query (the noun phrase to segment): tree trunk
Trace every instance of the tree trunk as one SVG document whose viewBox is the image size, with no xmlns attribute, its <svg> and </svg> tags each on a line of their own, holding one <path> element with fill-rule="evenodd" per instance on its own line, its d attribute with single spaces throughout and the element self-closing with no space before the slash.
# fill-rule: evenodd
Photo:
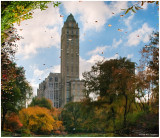
<svg viewBox="0 0 160 138">
<path fill-rule="evenodd" d="M 125 101 L 126 99 L 125 103 L 125 107 L 124 118 L 123 127 L 126 128 L 126 122 L 127 112 L 128 100 L 127 102 L 128 98 L 126 94 L 125 96 Z"/>
<path fill-rule="evenodd" d="M 1 127 L 2 132 L 4 129 L 5 119 L 6 113 L 7 115 L 7 110 L 3 107 L 2 122 Z"/>
<path fill-rule="evenodd" d="M 114 130 L 113 130 L 115 133 L 115 113 L 113 108 L 111 108 L 112 112 L 112 114 L 113 126 Z"/>
</svg>

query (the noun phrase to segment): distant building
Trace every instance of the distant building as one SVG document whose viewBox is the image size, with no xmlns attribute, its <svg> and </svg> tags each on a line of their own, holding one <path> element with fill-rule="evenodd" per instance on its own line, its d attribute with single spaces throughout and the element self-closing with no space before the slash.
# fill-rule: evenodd
<svg viewBox="0 0 160 138">
<path fill-rule="evenodd" d="M 53 102 L 53 106 L 57 108 L 61 107 L 61 77 L 60 73 L 50 73 L 48 77 L 40 84 L 39 85 L 39 89 L 37 91 L 37 97 L 39 98 L 44 97 L 51 100 Z"/>
<path fill-rule="evenodd" d="M 83 94 L 84 87 L 84 83 L 82 81 L 78 80 L 71 80 L 70 83 L 70 100 L 73 102 L 77 102 L 81 101 L 84 97 L 84 92 Z"/>
<path fill-rule="evenodd" d="M 70 14 L 67 18 L 67 19 L 62 29 L 61 40 L 61 73 L 50 73 L 48 77 L 40 84 L 39 83 L 39 88 L 37 91 L 37 95 L 40 99 L 40 97 L 45 97 L 52 100 L 54 107 L 64 107 L 65 104 L 72 101 L 72 102 L 76 102 L 82 100 L 84 97 L 83 88 L 84 90 L 84 84 L 79 78 L 79 28 L 72 14 Z"/>
</svg>

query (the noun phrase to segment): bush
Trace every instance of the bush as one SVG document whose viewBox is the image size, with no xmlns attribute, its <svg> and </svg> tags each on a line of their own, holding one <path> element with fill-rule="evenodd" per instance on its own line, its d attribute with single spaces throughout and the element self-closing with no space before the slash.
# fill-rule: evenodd
<svg viewBox="0 0 160 138">
<path fill-rule="evenodd" d="M 22 129 L 21 130 L 21 135 L 24 136 L 31 136 L 31 133 L 29 129 L 24 128 Z"/>
<path fill-rule="evenodd" d="M 13 132 L 14 132 L 19 129 L 24 125 L 20 122 L 19 117 L 16 113 L 10 113 L 10 114 L 6 116 L 5 129 L 6 130 Z"/>
<path fill-rule="evenodd" d="M 53 116 L 51 114 L 50 110 L 47 109 L 43 107 L 34 106 L 36 107 L 30 107 L 26 109 L 22 109 L 19 113 L 20 118 L 25 128 L 29 129 L 32 133 L 33 132 L 41 134 L 47 134 L 51 132 L 53 130 L 57 130 L 61 128 L 62 124 L 62 122 L 57 120 L 54 120 Z"/>
</svg>

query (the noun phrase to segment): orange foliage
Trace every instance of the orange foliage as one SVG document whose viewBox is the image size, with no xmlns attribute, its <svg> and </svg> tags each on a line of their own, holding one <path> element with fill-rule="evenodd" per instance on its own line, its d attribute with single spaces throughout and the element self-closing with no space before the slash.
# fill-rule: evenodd
<svg viewBox="0 0 160 138">
<path fill-rule="evenodd" d="M 19 112 L 20 118 L 21 119 L 23 124 L 26 128 L 30 129 L 30 131 L 35 132 L 51 132 L 52 130 L 56 130 L 60 129 L 61 126 L 62 128 L 62 122 L 54 119 L 51 112 L 47 108 L 36 106 L 34 107 L 30 107 L 26 109 L 23 109 Z"/>
<path fill-rule="evenodd" d="M 6 120 L 5 126 L 5 130 L 9 131 L 14 132 L 22 127 L 23 125 L 20 121 L 18 115 L 14 113 L 9 114 L 11 115 L 7 115 Z"/>
<path fill-rule="evenodd" d="M 51 113 L 55 118 L 59 118 L 57 117 L 61 114 L 61 110 L 57 108 L 53 108 L 51 111 Z"/>
</svg>

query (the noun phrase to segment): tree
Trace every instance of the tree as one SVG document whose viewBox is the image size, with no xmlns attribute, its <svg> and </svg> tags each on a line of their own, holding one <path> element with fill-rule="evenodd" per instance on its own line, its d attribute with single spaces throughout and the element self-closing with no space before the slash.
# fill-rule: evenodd
<svg viewBox="0 0 160 138">
<path fill-rule="evenodd" d="M 104 63 L 97 63 L 94 67 L 93 65 L 91 71 L 83 73 L 84 80 L 87 94 L 94 93 L 99 95 L 98 100 L 96 101 L 92 101 L 92 103 L 96 106 L 100 107 L 108 105 L 107 107 L 110 111 L 112 115 L 113 122 L 115 121 L 115 117 L 118 109 L 116 108 L 122 108 L 123 114 L 123 127 L 126 128 L 126 124 L 127 120 L 126 120 L 128 112 L 132 111 L 131 110 L 132 105 L 135 101 L 135 88 L 134 84 L 135 80 L 135 64 L 125 58 L 121 58 L 119 59 L 115 59 L 103 62 Z M 123 103 L 119 103 L 119 106 L 117 101 L 121 101 Z"/>
<path fill-rule="evenodd" d="M 46 5 L 49 3 L 53 3 L 54 8 L 60 4 L 59 2 L 39 1 L 2 1 L 1 4 L 1 35 L 2 39 L 1 43 L 6 42 L 6 39 L 10 36 L 10 32 L 11 33 L 14 31 L 12 27 L 13 27 L 13 23 L 16 23 L 20 25 L 21 21 L 26 20 L 32 18 L 33 10 L 35 9 L 39 9 L 44 10 L 49 7 Z"/>
<path fill-rule="evenodd" d="M 16 65 L 13 61 L 14 57 L 14 55 L 18 46 L 13 43 L 16 41 L 21 39 L 21 37 L 16 33 L 16 29 L 13 27 L 13 23 L 17 23 L 20 25 L 20 21 L 26 20 L 32 18 L 32 14 L 34 9 L 39 8 L 42 10 L 46 9 L 49 2 L 37 1 L 2 1 L 1 4 L 1 62 L 2 60 L 1 65 L 2 70 L 1 74 L 2 82 L 1 88 L 2 92 L 1 91 L 2 111 L 2 129 L 3 131 L 5 120 L 5 115 L 6 115 L 8 111 L 12 111 L 19 108 L 17 106 L 22 107 L 21 104 L 25 105 L 24 104 L 27 99 L 27 97 L 30 97 L 31 93 L 31 88 L 26 80 L 25 80 L 23 68 L 19 67 L 21 68 L 16 67 Z M 52 2 L 54 7 L 59 5 L 61 3 L 57 2 Z"/>
<path fill-rule="evenodd" d="M 80 127 L 81 119 L 81 111 L 80 113 L 81 107 L 81 103 L 75 102 L 77 103 L 73 103 L 71 102 L 65 105 L 63 110 L 61 114 L 61 116 L 64 126 L 66 126 L 66 130 L 70 132 L 74 132 L 78 131 L 79 127 Z"/>
<path fill-rule="evenodd" d="M 47 108 L 35 106 L 36 107 L 30 107 L 26 109 L 23 109 L 20 111 L 19 112 L 20 119 L 25 128 L 30 130 L 31 132 L 40 133 L 48 133 L 54 130 L 59 130 L 62 126 L 62 121 L 57 120 L 56 121 L 53 117 L 51 113 Z"/>
<path fill-rule="evenodd" d="M 12 61 L 5 57 L 6 58 L 2 58 L 7 60 L 2 60 L 2 72 L 1 76 L 2 80 L 1 85 L 1 105 L 2 113 L 1 111 L 2 117 L 2 129 L 3 131 L 5 121 L 5 117 L 8 111 L 14 112 L 24 107 L 25 107 L 26 101 L 27 100 L 31 97 L 32 93 L 32 89 L 29 84 L 26 80 L 25 76 L 25 72 L 23 68 L 21 67 L 17 67 L 15 63 L 12 62 Z"/>
<path fill-rule="evenodd" d="M 144 82 L 147 86 L 146 88 L 148 92 L 148 105 L 149 103 L 149 102 L 154 103 L 156 107 L 159 103 L 159 32 L 155 32 L 154 34 L 153 32 L 149 45 L 144 45 L 146 46 L 142 48 L 141 53 L 142 56 L 140 64 L 139 69 L 144 76 Z M 150 96 L 151 94 L 151 98 Z"/>
<path fill-rule="evenodd" d="M 43 107 L 44 107 L 50 110 L 53 109 L 53 105 L 52 101 L 43 97 L 44 98 L 40 98 L 34 97 L 33 98 L 29 106 L 30 107 L 36 106 Z"/>
</svg>

